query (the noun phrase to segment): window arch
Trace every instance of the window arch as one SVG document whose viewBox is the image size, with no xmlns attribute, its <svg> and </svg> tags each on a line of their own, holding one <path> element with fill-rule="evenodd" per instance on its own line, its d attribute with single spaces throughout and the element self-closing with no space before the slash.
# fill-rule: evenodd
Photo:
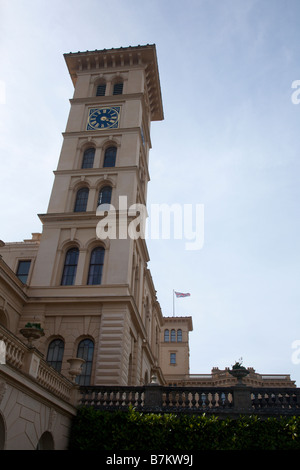
<svg viewBox="0 0 300 470">
<path fill-rule="evenodd" d="M 171 342 L 175 342 L 176 340 L 176 333 L 175 329 L 172 329 L 171 332 Z"/>
<path fill-rule="evenodd" d="M 59 372 L 61 372 L 62 362 L 64 351 L 64 344 L 63 340 L 59 339 L 53 339 L 49 345 L 47 355 L 47 361 L 53 368 Z"/>
<path fill-rule="evenodd" d="M 164 340 L 165 342 L 169 342 L 169 336 L 170 338 L 169 330 L 167 329 L 165 329 L 164 334 Z"/>
<path fill-rule="evenodd" d="M 102 247 L 95 247 L 91 253 L 89 269 L 87 285 L 97 285 L 101 284 L 103 268 L 104 260 L 105 249 Z"/>
<path fill-rule="evenodd" d="M 109 147 L 105 150 L 103 167 L 115 167 L 116 158 L 117 148 L 114 146 L 110 146 L 112 147 Z"/>
<path fill-rule="evenodd" d="M 79 254 L 79 249 L 75 247 L 73 247 L 67 251 L 65 259 L 61 283 L 61 285 L 73 285 L 75 281 L 78 260 Z"/>
<path fill-rule="evenodd" d="M 177 342 L 182 342 L 182 331 L 183 330 L 179 329 L 177 331 Z"/>
<path fill-rule="evenodd" d="M 79 343 L 77 351 L 77 357 L 81 358 L 85 360 L 85 362 L 82 367 L 82 371 L 80 375 L 76 379 L 76 383 L 80 385 L 89 385 L 91 379 L 92 367 L 94 348 L 94 344 L 92 340 L 88 339 L 84 339 Z"/>
<path fill-rule="evenodd" d="M 85 188 L 82 188 L 77 191 L 74 209 L 74 212 L 85 212 L 87 207 L 88 197 L 89 193 L 89 189 L 87 187 L 83 187 Z"/>
<path fill-rule="evenodd" d="M 82 168 L 93 168 L 95 153 L 95 148 L 91 147 L 86 149 L 83 154 L 82 164 Z"/>
<path fill-rule="evenodd" d="M 105 204 L 110 204 L 111 202 L 112 187 L 110 186 L 106 186 L 102 188 L 101 189 L 99 192 L 98 204 L 96 205 Z"/>
</svg>

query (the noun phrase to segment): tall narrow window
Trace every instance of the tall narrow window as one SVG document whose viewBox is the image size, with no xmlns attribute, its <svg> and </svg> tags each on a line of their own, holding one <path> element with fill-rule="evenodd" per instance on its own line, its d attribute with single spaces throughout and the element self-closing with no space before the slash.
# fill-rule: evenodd
<svg viewBox="0 0 300 470">
<path fill-rule="evenodd" d="M 98 201 L 98 205 L 103 204 L 109 204 L 111 203 L 111 199 L 112 189 L 110 186 L 105 186 L 100 190 L 99 195 Z"/>
<path fill-rule="evenodd" d="M 89 270 L 88 277 L 88 285 L 97 285 L 101 284 L 102 275 L 105 251 L 103 247 L 98 247 L 93 250 L 91 254 Z"/>
<path fill-rule="evenodd" d="M 123 83 L 121 82 L 117 82 L 119 83 L 115 83 L 113 89 L 113 95 L 115 95 L 122 94 L 123 92 Z"/>
<path fill-rule="evenodd" d="M 177 331 L 177 340 L 178 342 L 182 342 L 182 331 L 183 330 L 179 329 Z"/>
<path fill-rule="evenodd" d="M 30 260 L 21 260 L 18 265 L 17 272 L 16 274 L 20 281 L 25 284 L 27 281 L 28 276 L 30 268 L 31 262 Z"/>
<path fill-rule="evenodd" d="M 105 96 L 106 86 L 106 84 L 99 84 L 97 87 L 96 92 L 96 96 Z"/>
<path fill-rule="evenodd" d="M 167 328 L 164 332 L 164 340 L 165 342 L 169 342 L 169 331 Z"/>
<path fill-rule="evenodd" d="M 89 339 L 85 339 L 80 342 L 78 346 L 77 357 L 81 358 L 85 360 L 85 362 L 82 367 L 82 372 L 76 379 L 77 384 L 82 385 L 90 385 L 91 376 L 92 372 L 92 365 L 93 359 L 94 345 L 93 341 Z"/>
<path fill-rule="evenodd" d="M 103 167 L 115 167 L 117 148 L 115 147 L 110 147 L 105 150 L 104 161 Z"/>
<path fill-rule="evenodd" d="M 89 193 L 89 189 L 87 188 L 82 188 L 78 190 L 75 203 L 74 212 L 85 212 L 87 207 L 88 197 Z"/>
<path fill-rule="evenodd" d="M 170 364 L 176 364 L 176 353 L 170 353 Z"/>
<path fill-rule="evenodd" d="M 47 361 L 53 368 L 59 372 L 61 372 L 62 362 L 64 351 L 64 342 L 60 339 L 54 339 L 49 345 L 47 355 Z"/>
<path fill-rule="evenodd" d="M 84 151 L 82 163 L 82 168 L 93 168 L 95 152 L 95 148 L 89 148 Z"/>
<path fill-rule="evenodd" d="M 78 248 L 72 248 L 67 251 L 65 261 L 62 278 L 61 285 L 73 285 L 75 281 L 79 252 Z"/>
<path fill-rule="evenodd" d="M 175 329 L 172 329 L 171 332 L 171 342 L 176 342 L 176 333 Z"/>
</svg>

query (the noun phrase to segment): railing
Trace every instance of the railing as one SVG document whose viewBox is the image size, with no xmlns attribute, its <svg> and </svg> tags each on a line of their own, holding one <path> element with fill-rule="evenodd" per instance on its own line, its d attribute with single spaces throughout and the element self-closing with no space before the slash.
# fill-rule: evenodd
<svg viewBox="0 0 300 470">
<path fill-rule="evenodd" d="M 35 380 L 40 385 L 58 397 L 68 402 L 70 402 L 74 385 L 65 377 L 58 372 L 47 363 L 39 352 L 34 348 L 30 348 L 20 340 L 12 333 L 2 325 L 0 325 L 0 340 L 4 342 L 5 346 L 5 364 L 15 369 Z"/>
<path fill-rule="evenodd" d="M 216 411 L 221 412 L 225 410 L 231 410 L 233 406 L 233 391 L 227 387 L 218 388 L 206 387 L 197 388 L 185 387 L 164 387 L 162 395 L 162 410 L 171 412 L 176 410 L 185 411 L 194 411 L 199 412 Z"/>
<path fill-rule="evenodd" d="M 81 397 L 78 405 L 92 406 L 98 409 L 112 410 L 117 409 L 127 409 L 131 406 L 139 410 L 144 409 L 145 387 L 135 387 L 103 386 L 94 386 L 90 388 L 88 387 L 82 386 L 80 387 Z"/>
<path fill-rule="evenodd" d="M 252 409 L 257 413 L 271 412 L 283 414 L 300 414 L 300 389 L 294 388 L 291 389 L 287 388 L 274 389 L 272 388 L 251 388 L 250 391 L 251 395 Z"/>
<path fill-rule="evenodd" d="M 66 378 L 60 374 L 54 369 L 45 361 L 41 359 L 39 366 L 37 378 L 37 382 L 42 386 L 59 397 L 66 401 L 70 401 L 72 391 L 73 387 L 72 383 Z"/>
<path fill-rule="evenodd" d="M 27 350 L 26 345 L 16 337 L 8 330 L 4 326 L 0 325 L 0 340 L 4 342 L 5 346 L 5 362 L 9 364 L 18 369 L 21 369 L 23 364 L 25 355 Z"/>
<path fill-rule="evenodd" d="M 234 416 L 242 414 L 256 414 L 268 416 L 285 414 L 290 415 L 300 415 L 300 389 L 295 388 L 285 389 L 280 388 L 274 389 L 253 388 L 244 386 L 222 387 L 166 387 L 154 384 L 150 384 L 140 387 L 116 387 L 104 386 L 80 387 L 81 396 L 79 406 L 91 406 L 100 410 L 128 410 L 130 405 L 139 411 L 148 412 L 171 413 L 202 413 L 227 416 Z"/>
</svg>

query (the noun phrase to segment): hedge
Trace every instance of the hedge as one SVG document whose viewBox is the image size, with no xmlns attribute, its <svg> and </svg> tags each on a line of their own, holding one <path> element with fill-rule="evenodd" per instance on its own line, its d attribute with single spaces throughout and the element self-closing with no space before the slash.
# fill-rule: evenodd
<svg viewBox="0 0 300 470">
<path fill-rule="evenodd" d="M 90 407 L 81 407 L 72 423 L 69 450 L 85 450 L 94 451 L 105 450 L 168 451 L 231 450 L 300 450 L 300 416 L 261 419 L 257 416 L 242 416 L 237 419 L 221 419 L 214 416 L 182 414 L 152 414 L 140 413 L 131 408 L 128 412 L 120 411 L 100 411 Z"/>
</svg>

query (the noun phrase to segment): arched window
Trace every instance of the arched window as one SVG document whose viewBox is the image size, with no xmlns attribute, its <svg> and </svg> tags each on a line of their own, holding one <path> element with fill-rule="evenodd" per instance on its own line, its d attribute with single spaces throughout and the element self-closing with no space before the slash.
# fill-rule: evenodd
<svg viewBox="0 0 300 470">
<path fill-rule="evenodd" d="M 88 385 L 90 384 L 92 369 L 93 356 L 94 348 L 94 344 L 92 340 L 88 339 L 84 339 L 79 343 L 77 353 L 77 357 L 81 358 L 85 360 L 85 362 L 82 367 L 82 372 L 76 379 L 76 383 L 80 385 Z"/>
<path fill-rule="evenodd" d="M 113 91 L 113 95 L 118 95 L 123 93 L 123 82 L 118 82 L 114 84 Z"/>
<path fill-rule="evenodd" d="M 96 89 L 96 96 L 105 96 L 106 87 L 106 83 L 102 83 L 98 85 Z"/>
<path fill-rule="evenodd" d="M 82 168 L 93 168 L 95 152 L 95 148 L 89 148 L 84 151 L 82 162 Z"/>
<path fill-rule="evenodd" d="M 114 167 L 115 165 L 117 149 L 116 147 L 110 147 L 105 150 L 104 161 L 103 167 Z"/>
<path fill-rule="evenodd" d="M 111 186 L 105 186 L 100 190 L 99 195 L 98 201 L 98 205 L 103 204 L 110 204 L 111 202 L 111 198 L 112 190 Z"/>
<path fill-rule="evenodd" d="M 169 342 L 169 330 L 167 329 L 165 329 L 164 334 L 164 340 L 165 342 Z"/>
<path fill-rule="evenodd" d="M 171 332 L 171 342 L 176 342 L 176 333 L 175 329 L 172 329 Z"/>
<path fill-rule="evenodd" d="M 68 250 L 66 254 L 64 266 L 62 278 L 61 285 L 73 285 L 75 281 L 79 252 L 78 248 L 72 248 Z"/>
<path fill-rule="evenodd" d="M 179 329 L 177 331 L 177 342 L 182 342 L 182 331 L 183 330 Z"/>
<path fill-rule="evenodd" d="M 49 345 L 47 355 L 47 362 L 55 369 L 59 372 L 61 372 L 62 362 L 64 351 L 64 342 L 60 339 L 54 339 Z"/>
<path fill-rule="evenodd" d="M 103 247 L 97 247 L 92 251 L 90 261 L 88 277 L 88 285 L 97 285 L 101 284 L 102 275 L 105 251 Z"/>
<path fill-rule="evenodd" d="M 85 212 L 87 207 L 88 197 L 89 193 L 89 189 L 85 187 L 78 190 L 75 203 L 74 212 Z"/>
</svg>

